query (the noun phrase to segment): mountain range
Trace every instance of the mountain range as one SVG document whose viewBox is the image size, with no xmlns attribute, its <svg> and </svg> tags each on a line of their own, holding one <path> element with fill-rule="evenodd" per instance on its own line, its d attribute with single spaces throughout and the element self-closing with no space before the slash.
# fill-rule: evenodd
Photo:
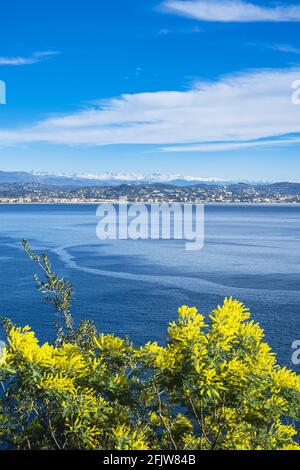
<svg viewBox="0 0 300 470">
<path fill-rule="evenodd" d="M 10 172 L 0 171 L 0 184 L 27 183 L 35 183 L 50 186 L 70 186 L 74 187 L 91 186 L 116 186 L 124 184 L 153 184 L 157 183 L 168 184 L 181 187 L 193 186 L 202 183 L 209 185 L 213 184 L 222 186 L 235 183 L 235 181 L 227 181 L 213 177 L 209 178 L 194 176 L 168 175 L 160 174 L 149 174 L 149 175 L 133 173 L 128 174 L 124 173 L 104 173 L 95 175 L 93 174 L 76 174 L 70 175 L 59 173 L 55 174 L 43 172 L 36 172 L 12 171 Z M 255 184 L 264 184 L 264 182 L 258 182 Z"/>
</svg>

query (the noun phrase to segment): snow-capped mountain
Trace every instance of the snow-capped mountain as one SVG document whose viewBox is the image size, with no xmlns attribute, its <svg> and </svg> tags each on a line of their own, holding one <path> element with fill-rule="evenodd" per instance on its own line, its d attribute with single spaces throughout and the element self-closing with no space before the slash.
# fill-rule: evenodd
<svg viewBox="0 0 300 470">
<path fill-rule="evenodd" d="M 73 177 L 83 179 L 89 179 L 105 181 L 118 181 L 122 182 L 126 181 L 142 183 L 169 183 L 175 181 L 180 180 L 188 182 L 193 182 L 197 181 L 202 182 L 221 182 L 222 180 L 215 178 L 196 177 L 188 176 L 175 175 L 157 174 L 149 174 L 149 175 L 133 173 L 125 174 L 127 173 L 104 173 L 99 175 L 91 174 L 83 174 L 73 175 Z"/>
<path fill-rule="evenodd" d="M 106 172 L 98 174 L 91 174 L 81 173 L 77 174 L 51 173 L 33 171 L 29 173 L 22 173 L 24 178 L 32 178 L 36 181 L 46 184 L 71 185 L 109 185 L 132 184 L 153 184 L 155 183 L 170 184 L 185 186 L 200 183 L 213 184 L 222 184 L 222 179 L 214 178 L 175 175 L 159 174 L 151 174 L 147 175 L 138 173 L 114 173 Z M 0 174 L 0 182 L 1 180 L 1 172 Z"/>
<path fill-rule="evenodd" d="M 10 172 L 0 171 L 0 184 L 8 183 L 12 184 L 17 183 L 36 183 L 51 186 L 71 186 L 76 187 L 83 186 L 116 186 L 124 184 L 170 184 L 176 186 L 190 186 L 198 184 L 211 184 L 223 186 L 238 182 L 231 180 L 232 181 L 223 180 L 219 178 L 211 177 L 173 175 L 154 173 L 154 174 L 126 173 L 114 173 L 106 172 L 98 174 L 86 174 L 84 173 L 74 174 L 39 172 L 35 171 L 27 172 Z M 271 182 L 256 182 L 245 180 L 241 183 L 254 184 L 267 184 Z"/>
</svg>

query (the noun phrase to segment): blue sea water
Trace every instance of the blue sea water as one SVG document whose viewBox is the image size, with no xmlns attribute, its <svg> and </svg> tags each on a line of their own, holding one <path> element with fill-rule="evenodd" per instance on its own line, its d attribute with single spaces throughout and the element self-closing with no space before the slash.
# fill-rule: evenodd
<svg viewBox="0 0 300 470">
<path fill-rule="evenodd" d="M 129 335 L 138 345 L 152 339 L 165 341 L 167 324 L 177 317 L 177 307 L 184 304 L 196 306 L 205 314 L 222 302 L 225 296 L 232 296 L 241 300 L 251 309 L 253 317 L 265 330 L 267 340 L 278 354 L 280 364 L 291 367 L 292 342 L 300 337 L 300 206 L 207 205 L 205 209 L 205 245 L 203 250 L 189 252 L 184 249 L 184 241 L 99 241 L 96 235 L 96 205 L 1 205 L 0 213 L 0 315 L 10 316 L 17 325 L 31 325 L 42 341 L 54 338 L 53 323 L 55 319 L 51 307 L 45 303 L 35 288 L 32 275 L 36 268 L 23 251 L 21 244 L 23 238 L 28 239 L 34 249 L 47 251 L 56 271 L 73 282 L 76 295 L 73 306 L 73 312 L 77 321 L 84 318 L 94 320 L 101 331 L 115 333 L 123 337 Z"/>
</svg>

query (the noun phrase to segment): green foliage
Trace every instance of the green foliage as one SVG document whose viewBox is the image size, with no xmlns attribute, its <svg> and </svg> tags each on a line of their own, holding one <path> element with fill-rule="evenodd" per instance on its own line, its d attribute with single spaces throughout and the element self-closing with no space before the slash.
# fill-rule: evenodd
<svg viewBox="0 0 300 470">
<path fill-rule="evenodd" d="M 44 277 L 35 276 L 38 288 L 55 308 L 59 318 L 56 343 L 41 345 L 29 327 L 17 328 L 7 318 L 4 323 L 8 343 L 0 358 L 0 378 L 2 389 L 0 396 L 0 436 L 8 448 L 25 449 L 73 449 L 136 450 L 148 449 L 203 450 L 263 450 L 300 449 L 297 441 L 295 423 L 300 418 L 300 378 L 295 373 L 279 366 L 273 353 L 265 342 L 262 329 L 251 320 L 249 311 L 237 300 L 225 299 L 224 304 L 211 313 L 208 323 L 196 309 L 184 306 L 178 310 L 178 320 L 170 324 L 166 346 L 150 343 L 138 349 L 128 341 L 110 335 L 98 334 L 94 324 L 83 320 L 76 329 L 71 313 L 72 285 L 55 275 L 46 255 L 36 256 L 27 243 L 23 242 L 30 259 L 36 262 Z"/>
<path fill-rule="evenodd" d="M 92 339 L 96 333 L 96 327 L 92 322 L 85 320 L 81 322 L 77 330 L 74 329 L 74 320 L 71 314 L 71 303 L 73 295 L 73 288 L 70 282 L 58 277 L 53 270 L 47 255 L 43 253 L 37 256 L 31 249 L 27 240 L 23 240 L 22 244 L 28 256 L 32 261 L 36 262 L 43 276 L 42 280 L 38 274 L 34 274 L 34 278 L 36 282 L 38 290 L 45 296 L 46 301 L 53 305 L 56 311 L 56 315 L 60 319 L 55 323 L 57 330 L 56 346 L 62 345 L 64 342 L 78 345 L 85 348 L 89 348 L 92 343 Z"/>
</svg>

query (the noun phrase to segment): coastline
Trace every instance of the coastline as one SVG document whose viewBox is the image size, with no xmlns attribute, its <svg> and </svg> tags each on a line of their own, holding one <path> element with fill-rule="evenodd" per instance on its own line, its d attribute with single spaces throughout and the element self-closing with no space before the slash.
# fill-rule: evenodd
<svg viewBox="0 0 300 470">
<path fill-rule="evenodd" d="M 300 206 L 300 202 L 236 202 L 224 201 L 226 202 L 202 201 L 203 202 L 187 201 L 184 202 L 180 201 L 162 201 L 158 202 L 148 201 L 128 201 L 127 203 L 128 205 L 133 204 L 157 205 L 166 204 L 172 205 L 173 204 L 178 204 L 182 205 L 185 204 L 217 206 L 290 206 Z M 118 205 L 122 205 L 126 203 L 117 200 L 107 201 L 81 201 L 75 202 L 71 201 L 53 202 L 0 202 L 0 206 L 59 206 L 68 205 L 72 206 L 81 205 L 111 205 L 109 204 Z"/>
</svg>

